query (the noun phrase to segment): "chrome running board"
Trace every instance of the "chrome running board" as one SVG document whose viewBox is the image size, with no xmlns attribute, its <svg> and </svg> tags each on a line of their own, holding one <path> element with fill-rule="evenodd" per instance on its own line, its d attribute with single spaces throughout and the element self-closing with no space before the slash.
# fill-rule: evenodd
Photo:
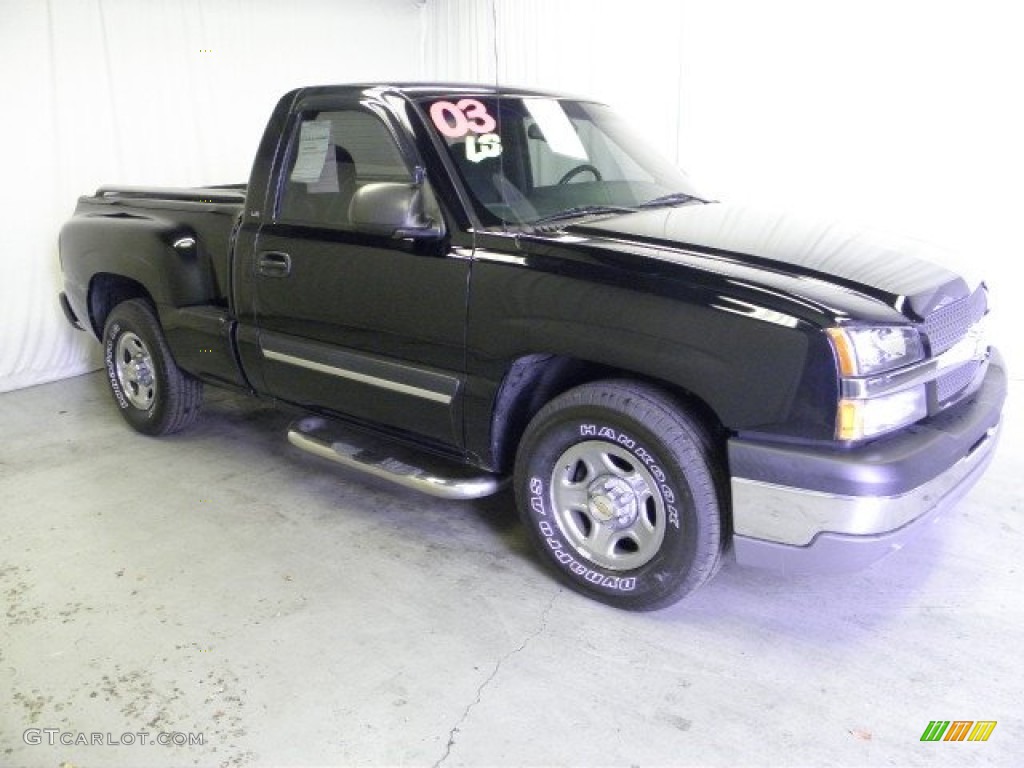
<svg viewBox="0 0 1024 768">
<path fill-rule="evenodd" d="M 479 471 L 427 453 L 422 453 L 395 443 L 348 429 L 337 423 L 320 417 L 310 416 L 295 421 L 289 426 L 288 439 L 291 444 L 305 451 L 342 465 L 436 497 L 463 500 L 480 498 L 498 493 L 507 483 L 507 478 Z"/>
</svg>

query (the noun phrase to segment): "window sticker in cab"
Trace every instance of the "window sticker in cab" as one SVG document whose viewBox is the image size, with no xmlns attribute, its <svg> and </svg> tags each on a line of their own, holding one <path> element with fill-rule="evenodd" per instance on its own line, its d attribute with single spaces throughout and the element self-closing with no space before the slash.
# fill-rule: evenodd
<svg viewBox="0 0 1024 768">
<path fill-rule="evenodd" d="M 294 182 L 300 182 L 313 183 L 319 180 L 323 171 L 330 138 L 331 124 L 326 121 L 313 121 L 303 121 L 300 127 L 299 144 L 295 164 L 289 179 Z"/>
<path fill-rule="evenodd" d="M 433 103 L 429 110 L 432 121 L 439 132 L 449 139 L 464 138 L 466 159 L 477 164 L 486 158 L 499 156 L 502 152 L 501 137 L 494 132 L 497 126 L 496 120 L 487 110 L 486 105 L 475 99 L 463 99 L 456 102 L 444 100 Z"/>
</svg>

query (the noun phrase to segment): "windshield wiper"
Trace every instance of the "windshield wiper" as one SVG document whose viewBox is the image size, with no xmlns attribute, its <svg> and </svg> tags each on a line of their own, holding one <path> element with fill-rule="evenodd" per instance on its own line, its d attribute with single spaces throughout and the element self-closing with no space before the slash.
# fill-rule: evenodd
<svg viewBox="0 0 1024 768">
<path fill-rule="evenodd" d="M 561 220 L 592 215 L 626 213 L 633 213 L 637 208 L 609 205 L 586 205 L 577 206 L 552 213 L 541 217 L 529 223 L 534 227 Z"/>
<path fill-rule="evenodd" d="M 708 201 L 689 194 L 676 192 L 668 194 L 653 199 L 637 206 L 642 209 L 671 206 L 685 204 L 691 202 L 707 203 Z"/>
</svg>

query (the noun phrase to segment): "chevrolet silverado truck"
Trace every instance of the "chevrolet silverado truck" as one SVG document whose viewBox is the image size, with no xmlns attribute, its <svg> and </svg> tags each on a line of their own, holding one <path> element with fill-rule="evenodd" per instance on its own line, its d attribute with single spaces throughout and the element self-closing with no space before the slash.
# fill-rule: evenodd
<svg viewBox="0 0 1024 768">
<path fill-rule="evenodd" d="M 973 486 L 993 456 L 1006 389 L 1004 363 L 986 340 L 987 291 L 932 263 L 926 246 L 788 214 L 705 200 L 688 178 L 635 136 L 626 121 L 602 104 L 538 91 L 465 85 L 363 84 L 298 88 L 282 97 L 270 117 L 247 183 L 188 189 L 106 187 L 82 199 L 59 235 L 67 320 L 98 338 L 114 404 L 131 427 L 148 436 L 180 431 L 198 416 L 204 383 L 268 399 L 296 413 L 287 438 L 312 454 L 449 499 L 478 498 L 512 483 L 520 516 L 539 557 L 568 585 L 597 600 L 627 609 L 652 609 L 672 603 L 704 584 L 728 554 L 738 562 L 801 573 L 856 569 L 897 548 Z"/>
</svg>

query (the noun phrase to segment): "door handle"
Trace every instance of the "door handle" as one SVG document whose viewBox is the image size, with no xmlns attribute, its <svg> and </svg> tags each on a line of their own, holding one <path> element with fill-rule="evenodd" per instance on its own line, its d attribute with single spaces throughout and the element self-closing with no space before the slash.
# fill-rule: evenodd
<svg viewBox="0 0 1024 768">
<path fill-rule="evenodd" d="M 290 275 L 291 269 L 291 257 L 286 253 L 274 251 L 266 251 L 258 254 L 257 267 L 257 271 L 261 276 L 270 277 L 286 277 Z"/>
</svg>

